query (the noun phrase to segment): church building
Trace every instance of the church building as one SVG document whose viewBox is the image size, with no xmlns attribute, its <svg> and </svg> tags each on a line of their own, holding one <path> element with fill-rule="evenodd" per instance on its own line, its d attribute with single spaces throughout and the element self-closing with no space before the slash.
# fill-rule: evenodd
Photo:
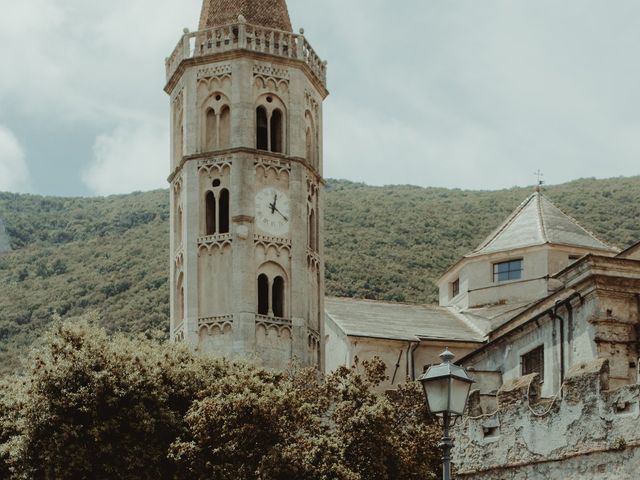
<svg viewBox="0 0 640 480">
<path fill-rule="evenodd" d="M 293 33 L 285 0 L 204 0 L 197 33 L 186 30 L 166 63 L 167 83 L 164 91 L 170 96 L 171 124 L 171 335 L 174 340 L 184 341 L 197 350 L 231 358 L 245 358 L 270 368 L 284 368 L 294 357 L 306 365 L 323 366 L 324 306 L 323 203 L 322 101 L 327 97 L 326 66 L 302 33 Z"/>
<path fill-rule="evenodd" d="M 270 368 L 283 368 L 293 359 L 327 372 L 376 356 L 386 362 L 389 378 L 383 389 L 419 376 L 427 366 L 439 362 L 438 354 L 448 346 L 473 373 L 484 405 L 490 408 L 501 385 L 522 375 L 537 373 L 542 380 L 541 394 L 548 397 L 558 392 L 568 370 L 577 363 L 604 358 L 610 362 L 612 386 L 638 382 L 640 303 L 640 243 L 622 252 L 597 238 L 560 210 L 538 188 L 480 245 L 449 268 L 439 280 L 440 305 L 411 305 L 325 296 L 323 236 L 324 203 L 322 103 L 327 96 L 327 64 L 313 50 L 302 29 L 294 34 L 285 0 L 204 0 L 198 32 L 185 31 L 170 57 L 166 58 L 167 90 L 171 104 L 171 337 L 198 350 L 233 359 L 246 359 Z"/>
</svg>

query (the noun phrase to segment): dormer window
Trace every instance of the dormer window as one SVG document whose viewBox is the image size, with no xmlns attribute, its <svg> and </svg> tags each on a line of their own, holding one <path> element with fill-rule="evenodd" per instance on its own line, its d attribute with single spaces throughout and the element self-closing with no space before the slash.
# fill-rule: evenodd
<svg viewBox="0 0 640 480">
<path fill-rule="evenodd" d="M 493 273 L 494 283 L 503 282 L 522 279 L 523 273 L 523 260 L 521 259 L 493 264 Z"/>
</svg>

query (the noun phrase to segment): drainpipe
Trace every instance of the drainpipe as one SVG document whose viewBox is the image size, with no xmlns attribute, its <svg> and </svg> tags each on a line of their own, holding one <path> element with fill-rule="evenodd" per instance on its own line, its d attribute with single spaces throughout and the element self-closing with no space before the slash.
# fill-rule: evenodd
<svg viewBox="0 0 640 480">
<path fill-rule="evenodd" d="M 408 370 L 409 376 L 412 381 L 416 381 L 415 368 L 415 361 L 414 354 L 420 344 L 420 341 L 416 342 L 410 342 L 408 359 L 410 363 L 410 369 Z M 640 295 L 639 300 L 640 302 Z"/>
<path fill-rule="evenodd" d="M 559 325 L 560 342 L 560 384 L 564 383 L 565 372 L 564 349 L 564 319 L 556 313 L 560 305 L 557 305 L 550 313 L 553 319 L 558 321 Z"/>
<path fill-rule="evenodd" d="M 395 365 L 395 368 L 393 376 L 391 381 L 391 385 L 394 385 L 397 373 L 400 367 L 400 363 L 403 352 L 404 354 L 404 349 L 401 348 L 399 354 L 398 359 Z"/>
</svg>

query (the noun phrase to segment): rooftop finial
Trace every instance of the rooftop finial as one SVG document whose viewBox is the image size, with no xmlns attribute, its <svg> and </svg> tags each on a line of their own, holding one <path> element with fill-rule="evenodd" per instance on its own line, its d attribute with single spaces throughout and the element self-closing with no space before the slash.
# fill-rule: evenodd
<svg viewBox="0 0 640 480">
<path fill-rule="evenodd" d="M 542 171 L 539 169 L 533 174 L 536 176 L 537 180 L 535 191 L 539 193 L 542 191 L 542 186 L 544 185 L 544 181 L 543 179 L 544 175 Z"/>
<path fill-rule="evenodd" d="M 440 357 L 445 364 L 449 363 L 453 363 L 452 362 L 455 357 L 455 355 L 446 347 L 445 351 L 440 354 Z"/>
</svg>

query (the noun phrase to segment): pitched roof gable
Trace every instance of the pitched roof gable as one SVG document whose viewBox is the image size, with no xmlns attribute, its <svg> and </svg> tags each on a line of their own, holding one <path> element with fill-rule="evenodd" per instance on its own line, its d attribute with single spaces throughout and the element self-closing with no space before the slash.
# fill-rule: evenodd
<svg viewBox="0 0 640 480">
<path fill-rule="evenodd" d="M 597 238 L 594 234 L 586 230 L 575 220 L 563 212 L 540 192 L 536 192 L 530 196 L 469 256 L 474 256 L 546 244 L 558 244 L 612 252 L 617 252 L 618 250 Z"/>
</svg>

